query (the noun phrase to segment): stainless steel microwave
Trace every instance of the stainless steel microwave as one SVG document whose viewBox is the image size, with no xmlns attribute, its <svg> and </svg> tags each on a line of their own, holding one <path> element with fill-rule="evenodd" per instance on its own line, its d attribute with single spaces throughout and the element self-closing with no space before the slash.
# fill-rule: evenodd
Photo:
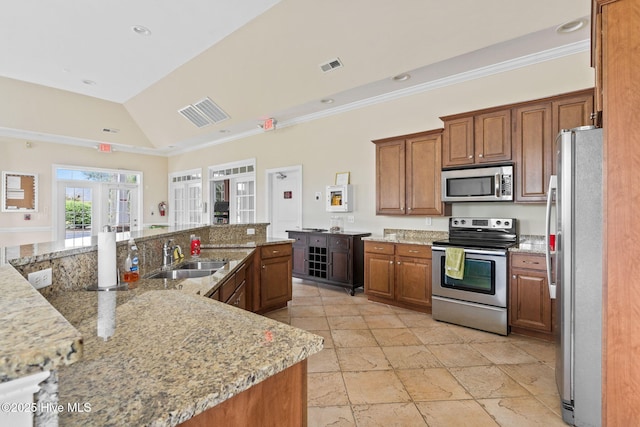
<svg viewBox="0 0 640 427">
<path fill-rule="evenodd" d="M 442 201 L 447 202 L 494 201 L 513 201 L 513 165 L 501 165 L 499 166 L 475 167 L 460 169 L 443 170 L 441 175 L 442 179 Z"/>
</svg>

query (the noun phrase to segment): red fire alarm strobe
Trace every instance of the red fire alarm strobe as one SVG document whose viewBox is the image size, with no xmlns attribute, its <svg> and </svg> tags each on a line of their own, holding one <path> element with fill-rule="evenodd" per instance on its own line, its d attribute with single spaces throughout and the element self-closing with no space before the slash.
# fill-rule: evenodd
<svg viewBox="0 0 640 427">
<path fill-rule="evenodd" d="M 263 130 L 265 131 L 269 131 L 274 130 L 277 122 L 275 119 L 271 118 L 267 119 L 266 119 L 263 124 Z"/>
</svg>

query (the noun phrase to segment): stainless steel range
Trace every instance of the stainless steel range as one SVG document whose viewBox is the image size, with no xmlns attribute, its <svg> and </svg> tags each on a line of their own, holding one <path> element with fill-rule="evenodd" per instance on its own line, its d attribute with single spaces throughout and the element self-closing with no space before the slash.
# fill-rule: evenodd
<svg viewBox="0 0 640 427">
<path fill-rule="evenodd" d="M 449 240 L 432 242 L 432 315 L 434 319 L 504 335 L 508 334 L 507 299 L 508 277 L 508 249 L 518 243 L 517 220 L 512 218 L 469 218 L 451 217 L 449 221 Z M 455 279 L 445 275 L 445 255 L 447 246 L 462 248 L 465 252 L 464 273 L 462 279 Z"/>
</svg>

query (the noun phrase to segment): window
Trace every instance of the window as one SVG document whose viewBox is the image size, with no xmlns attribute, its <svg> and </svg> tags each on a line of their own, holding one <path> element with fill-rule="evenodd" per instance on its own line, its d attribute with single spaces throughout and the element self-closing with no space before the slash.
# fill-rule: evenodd
<svg viewBox="0 0 640 427">
<path fill-rule="evenodd" d="M 202 225 L 203 221 L 202 196 L 202 174 L 199 168 L 194 170 L 184 171 L 173 173 L 169 175 L 169 192 L 170 196 L 169 205 L 169 223 L 173 226 L 197 226 Z"/>
<path fill-rule="evenodd" d="M 209 167 L 209 178 L 210 200 L 212 207 L 210 220 L 212 224 L 233 223 L 237 224 L 246 223 L 254 223 L 256 218 L 255 199 L 255 158 L 241 161 Z"/>
</svg>

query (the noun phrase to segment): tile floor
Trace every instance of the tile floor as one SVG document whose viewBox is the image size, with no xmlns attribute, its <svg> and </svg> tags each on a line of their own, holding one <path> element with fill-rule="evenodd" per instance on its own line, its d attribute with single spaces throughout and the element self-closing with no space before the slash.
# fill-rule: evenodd
<svg viewBox="0 0 640 427">
<path fill-rule="evenodd" d="M 311 331 L 325 338 L 324 349 L 308 360 L 308 427 L 331 426 L 403 426 L 476 426 L 567 426 L 561 421 L 559 400 L 554 379 L 554 349 L 552 343 L 513 334 L 507 337 L 434 321 L 429 315 L 369 301 L 360 289 L 352 298 L 345 289 L 294 278 L 293 299 L 287 308 L 271 312 L 268 316 L 296 327 Z"/>
</svg>

